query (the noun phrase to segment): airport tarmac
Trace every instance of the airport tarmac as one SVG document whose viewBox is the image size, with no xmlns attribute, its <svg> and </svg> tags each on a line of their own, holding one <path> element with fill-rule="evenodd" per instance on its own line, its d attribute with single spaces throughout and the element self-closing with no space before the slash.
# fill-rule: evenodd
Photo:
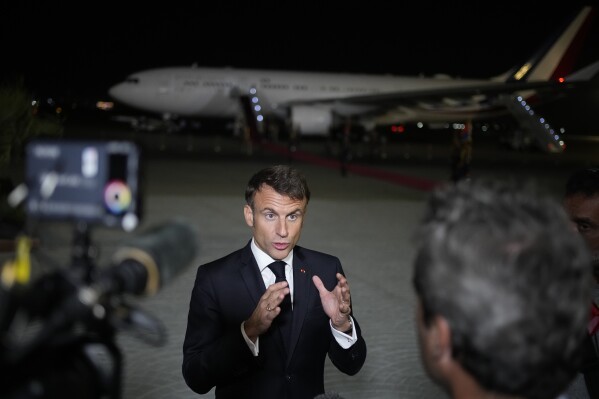
<svg viewBox="0 0 599 399">
<path fill-rule="evenodd" d="M 113 139 L 117 137 L 142 141 L 147 154 L 145 165 L 145 214 L 138 232 L 164 221 L 182 218 L 196 227 L 198 232 L 197 257 L 154 296 L 131 299 L 141 308 L 161 320 L 168 332 L 167 344 L 156 348 L 128 331 L 119 332 L 116 339 L 124 360 L 122 395 L 124 399 L 198 398 L 187 386 L 181 375 L 182 347 L 190 295 L 197 267 L 243 246 L 250 238 L 250 232 L 243 219 L 244 188 L 252 172 L 270 164 L 292 162 L 305 173 L 313 193 L 299 245 L 336 255 L 341 260 L 352 290 L 353 311 L 362 328 L 368 349 L 367 359 L 362 371 L 351 377 L 341 374 L 327 361 L 325 376 L 325 390 L 337 392 L 346 399 L 435 399 L 447 397 L 425 374 L 420 363 L 414 323 L 414 294 L 410 283 L 413 252 L 410 236 L 417 224 L 430 188 L 446 182 L 449 175 L 448 148 L 442 140 L 434 143 L 401 143 L 387 149 L 389 153 L 385 159 L 368 160 L 357 153 L 347 175 L 342 176 L 338 165 L 321 146 L 304 144 L 294 153 L 288 153 L 283 142 L 270 147 L 247 147 L 237 138 L 214 136 L 200 138 L 191 136 L 148 134 L 129 132 L 117 136 L 111 131 L 102 130 L 93 135 L 97 138 Z M 552 195 L 559 195 L 568 174 L 576 168 L 590 165 L 597 158 L 587 145 L 581 153 L 560 157 L 537 153 L 523 154 L 500 148 L 475 147 L 472 168 L 473 177 L 513 178 L 533 181 Z M 128 233 L 100 228 L 92 234 L 94 244 L 100 248 L 98 263 L 102 264 L 128 237 Z M 67 260 L 70 251 L 69 226 L 52 224 L 47 230 L 46 252 Z M 212 391 L 201 397 L 214 398 Z"/>
</svg>

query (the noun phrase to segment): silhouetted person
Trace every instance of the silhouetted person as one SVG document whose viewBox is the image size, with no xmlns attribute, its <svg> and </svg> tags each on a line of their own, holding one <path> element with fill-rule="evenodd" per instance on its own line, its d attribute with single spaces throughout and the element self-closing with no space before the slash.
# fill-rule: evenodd
<svg viewBox="0 0 599 399">
<path fill-rule="evenodd" d="M 347 176 L 348 170 L 348 166 L 351 159 L 351 120 L 348 120 L 344 126 L 341 135 L 340 163 L 341 176 Z"/>
<path fill-rule="evenodd" d="M 453 182 L 456 182 L 463 179 L 468 179 L 470 176 L 470 166 L 472 154 L 472 122 L 467 121 L 462 129 L 456 130 L 453 131 L 451 155 L 451 178 Z"/>
<path fill-rule="evenodd" d="M 587 335 L 585 343 L 584 362 L 580 371 L 584 377 L 587 390 L 590 398 L 599 398 L 599 168 L 587 168 L 573 173 L 567 180 L 563 204 L 575 228 L 585 240 L 592 252 L 592 277 L 594 284 L 594 291 L 593 300 L 590 305 L 589 323 L 587 327 Z"/>
</svg>

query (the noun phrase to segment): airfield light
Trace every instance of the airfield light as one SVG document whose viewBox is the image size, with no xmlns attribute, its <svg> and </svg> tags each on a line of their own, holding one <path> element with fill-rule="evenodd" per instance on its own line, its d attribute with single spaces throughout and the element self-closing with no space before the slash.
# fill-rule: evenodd
<svg viewBox="0 0 599 399">
<path fill-rule="evenodd" d="M 559 83 L 563 83 L 565 82 L 565 78 L 561 77 L 559 79 L 558 77 L 558 81 Z"/>
<path fill-rule="evenodd" d="M 263 120 L 263 116 L 261 115 L 257 115 L 257 118 L 258 122 L 262 122 Z"/>
<path fill-rule="evenodd" d="M 106 111 L 110 110 L 114 107 L 114 103 L 110 101 L 99 101 L 97 102 L 96 103 L 96 108 L 102 110 Z"/>
<path fill-rule="evenodd" d="M 257 102 L 258 104 L 259 99 L 256 97 L 252 97 L 252 102 L 256 104 Z"/>
<path fill-rule="evenodd" d="M 250 90 L 250 94 L 256 94 L 257 90 L 256 92 L 256 88 L 252 87 Z"/>
<path fill-rule="evenodd" d="M 261 109 L 260 105 L 256 105 L 254 108 L 256 112 L 259 112 Z"/>
<path fill-rule="evenodd" d="M 402 125 L 392 125 L 391 127 L 391 131 L 394 133 L 403 133 L 405 131 L 405 127 Z"/>
</svg>

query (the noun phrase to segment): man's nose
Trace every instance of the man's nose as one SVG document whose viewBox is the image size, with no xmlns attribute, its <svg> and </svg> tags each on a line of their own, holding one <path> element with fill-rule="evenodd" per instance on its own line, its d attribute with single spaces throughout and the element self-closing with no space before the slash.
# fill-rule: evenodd
<svg viewBox="0 0 599 399">
<path fill-rule="evenodd" d="M 277 226 L 277 234 L 282 237 L 286 237 L 288 235 L 288 231 L 287 224 L 285 219 L 284 219 L 280 221 L 279 222 Z"/>
</svg>

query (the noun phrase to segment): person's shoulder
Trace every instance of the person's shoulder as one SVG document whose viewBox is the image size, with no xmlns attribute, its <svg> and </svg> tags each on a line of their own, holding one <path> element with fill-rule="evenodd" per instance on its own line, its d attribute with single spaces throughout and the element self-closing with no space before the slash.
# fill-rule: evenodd
<svg viewBox="0 0 599 399">
<path fill-rule="evenodd" d="M 247 253 L 248 249 L 245 247 L 234 251 L 228 254 L 216 259 L 203 264 L 200 267 L 204 269 L 220 268 L 224 265 L 230 264 L 234 265 L 235 264 L 239 264 L 245 257 L 250 256 Z M 251 249 L 249 253 L 251 254 Z"/>
<path fill-rule="evenodd" d="M 294 254 L 301 258 L 314 259 L 318 260 L 322 262 L 327 262 L 340 263 L 338 257 L 327 253 L 315 250 L 304 248 L 306 247 L 296 246 L 294 249 Z"/>
</svg>

